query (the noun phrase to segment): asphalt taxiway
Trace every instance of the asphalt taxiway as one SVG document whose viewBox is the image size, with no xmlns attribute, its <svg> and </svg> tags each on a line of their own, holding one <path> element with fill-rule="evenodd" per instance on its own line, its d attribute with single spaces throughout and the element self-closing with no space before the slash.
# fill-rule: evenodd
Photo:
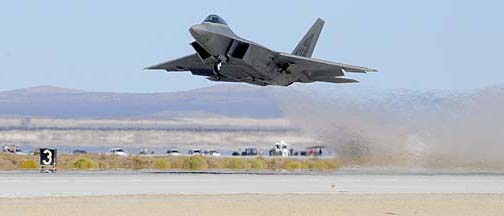
<svg viewBox="0 0 504 216">
<path fill-rule="evenodd" d="M 122 171 L 118 172 L 62 172 L 51 174 L 44 174 L 36 172 L 0 172 L 0 197 L 30 197 L 53 196 L 119 195 L 190 194 L 322 194 L 345 193 L 367 193 L 371 194 L 396 193 L 481 193 L 504 194 L 504 175 L 498 174 L 464 173 L 435 174 L 423 173 L 391 173 L 341 172 L 326 174 L 270 174 L 266 173 L 246 174 L 242 173 L 236 174 L 174 173 Z"/>
</svg>

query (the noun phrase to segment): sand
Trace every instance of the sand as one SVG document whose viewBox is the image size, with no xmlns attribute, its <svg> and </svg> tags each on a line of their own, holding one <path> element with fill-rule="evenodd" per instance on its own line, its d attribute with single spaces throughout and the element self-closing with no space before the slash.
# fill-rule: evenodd
<svg viewBox="0 0 504 216">
<path fill-rule="evenodd" d="M 6 216 L 45 215 L 100 216 L 111 215 L 134 216 L 179 215 L 291 215 L 419 215 L 504 215 L 504 194 L 347 194 L 342 193 L 338 194 L 279 194 L 275 195 L 261 194 L 211 195 L 141 195 L 107 196 L 53 197 L 19 198 L 0 198 L 0 216 Z"/>
</svg>

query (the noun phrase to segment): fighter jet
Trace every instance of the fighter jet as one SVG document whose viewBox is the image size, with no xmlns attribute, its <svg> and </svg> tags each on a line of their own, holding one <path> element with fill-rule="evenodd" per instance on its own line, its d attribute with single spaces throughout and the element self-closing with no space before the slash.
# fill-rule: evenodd
<svg viewBox="0 0 504 216">
<path fill-rule="evenodd" d="M 291 54 L 274 51 L 259 44 L 242 38 L 233 32 L 225 21 L 217 15 L 210 15 L 200 24 L 193 25 L 189 30 L 195 41 L 190 44 L 196 53 L 146 68 L 170 71 L 190 71 L 193 75 L 204 76 L 213 81 L 232 82 L 243 82 L 261 86 L 273 85 L 282 86 L 288 86 L 296 82 L 305 83 L 319 82 L 342 83 L 352 83 L 358 81 L 344 77 L 346 72 L 364 73 L 377 71 L 370 68 L 349 65 L 311 58 L 325 22 L 320 17 L 302 39 Z"/>
</svg>

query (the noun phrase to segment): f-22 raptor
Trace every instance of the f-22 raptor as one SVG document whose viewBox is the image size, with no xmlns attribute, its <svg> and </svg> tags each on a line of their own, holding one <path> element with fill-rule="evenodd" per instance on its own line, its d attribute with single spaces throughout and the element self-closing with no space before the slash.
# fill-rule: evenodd
<svg viewBox="0 0 504 216">
<path fill-rule="evenodd" d="M 168 71 L 190 71 L 193 75 L 204 76 L 213 81 L 234 82 L 244 82 L 261 86 L 273 85 L 282 86 L 288 86 L 295 82 L 306 83 L 319 82 L 342 83 L 350 83 L 358 81 L 344 77 L 345 72 L 354 72 L 358 73 L 375 72 L 376 70 L 369 68 L 349 65 L 311 58 L 325 22 L 320 17 L 305 35 L 291 54 L 274 51 L 254 42 L 242 38 L 235 34 L 221 17 L 214 15 L 210 15 L 200 24 L 194 25 L 188 30 L 195 40 L 191 45 L 197 53 L 149 67 L 146 69 L 160 69 Z"/>
</svg>

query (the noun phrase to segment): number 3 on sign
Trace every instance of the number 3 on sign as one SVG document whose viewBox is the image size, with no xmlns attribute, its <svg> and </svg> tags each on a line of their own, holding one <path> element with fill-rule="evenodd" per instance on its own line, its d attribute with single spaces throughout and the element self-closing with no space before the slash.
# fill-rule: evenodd
<svg viewBox="0 0 504 216">
<path fill-rule="evenodd" d="M 53 159 L 51 158 L 53 157 L 52 152 L 48 149 L 44 150 L 43 153 L 47 155 L 46 159 L 41 162 L 45 165 L 51 165 Z"/>
</svg>

